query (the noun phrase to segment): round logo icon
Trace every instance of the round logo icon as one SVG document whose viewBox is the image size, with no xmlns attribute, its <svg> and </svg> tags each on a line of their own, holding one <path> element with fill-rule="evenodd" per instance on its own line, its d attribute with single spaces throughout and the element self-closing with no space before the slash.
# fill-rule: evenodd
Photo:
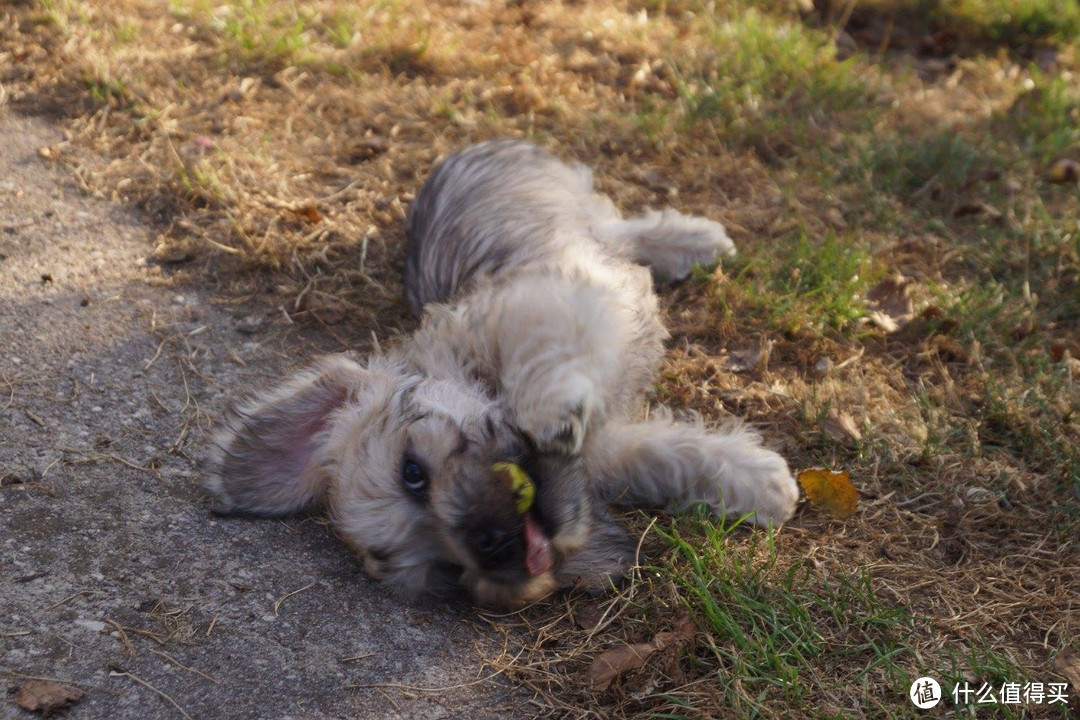
<svg viewBox="0 0 1080 720">
<path fill-rule="evenodd" d="M 920 709 L 929 709 L 934 707 L 941 701 L 941 689 L 939 684 L 934 678 L 928 677 L 921 677 L 914 681 L 909 692 L 909 696 L 913 704 Z"/>
</svg>

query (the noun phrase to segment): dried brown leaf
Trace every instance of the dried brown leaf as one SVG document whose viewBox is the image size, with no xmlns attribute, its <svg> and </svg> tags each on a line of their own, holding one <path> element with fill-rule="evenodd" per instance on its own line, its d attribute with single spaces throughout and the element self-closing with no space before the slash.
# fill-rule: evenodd
<svg viewBox="0 0 1080 720">
<path fill-rule="evenodd" d="M 590 631 L 596 628 L 600 623 L 603 617 L 603 608 L 599 603 L 593 602 L 579 604 L 575 609 L 574 614 L 574 620 L 579 628 Z"/>
<path fill-rule="evenodd" d="M 975 216 L 982 216 L 992 220 L 996 220 L 1002 217 L 1002 213 L 994 207 L 984 202 L 970 202 L 961 204 L 954 209 L 953 214 L 953 218 L 959 218 Z"/>
<path fill-rule="evenodd" d="M 888 333 L 894 332 L 909 322 L 913 316 L 913 301 L 911 297 L 912 281 L 901 274 L 897 273 L 884 279 L 867 292 L 867 301 L 871 311 L 867 314 L 871 322 Z"/>
<path fill-rule="evenodd" d="M 32 712 L 39 712 L 45 719 L 63 711 L 83 697 L 84 693 L 77 688 L 60 684 L 55 682 L 38 680 L 28 680 L 15 692 L 14 702 L 22 708 Z"/>
<path fill-rule="evenodd" d="M 179 241 L 161 237 L 149 256 L 152 261 L 161 264 L 178 264 L 187 262 L 194 258 L 196 253 L 193 243 L 186 241 Z"/>
<path fill-rule="evenodd" d="M 913 314 L 913 304 L 910 295 L 913 281 L 900 274 L 895 274 L 885 278 L 868 291 L 867 300 L 878 309 L 888 313 L 895 317 Z"/>
<path fill-rule="evenodd" d="M 312 205 L 306 205 L 295 209 L 294 212 L 303 219 L 313 224 L 320 223 L 323 219 L 323 217 L 317 208 Z"/>
<path fill-rule="evenodd" d="M 738 373 L 754 370 L 761 372 L 767 370 L 770 357 L 775 341 L 766 339 L 758 348 L 736 351 L 726 358 L 724 362 L 724 368 L 730 371 Z"/>
<path fill-rule="evenodd" d="M 1080 656 L 1070 650 L 1065 650 L 1058 655 L 1054 663 L 1054 671 L 1067 678 L 1072 687 L 1074 692 L 1080 694 Z"/>
<path fill-rule="evenodd" d="M 684 617 L 675 630 L 658 633 L 650 642 L 625 645 L 608 650 L 594 659 L 587 672 L 587 681 L 592 688 L 598 691 L 604 691 L 615 678 L 625 673 L 642 667 L 652 654 L 667 647 L 684 643 L 693 637 L 694 629 L 691 621 Z"/>
<path fill-rule="evenodd" d="M 849 413 L 831 408 L 822 424 L 823 429 L 828 436 L 834 440 L 846 444 L 853 444 L 862 441 L 862 435 L 856 424 L 854 419 Z"/>
<path fill-rule="evenodd" d="M 616 677 L 629 671 L 640 668 L 652 653 L 658 649 L 653 642 L 648 642 L 622 646 L 606 651 L 596 658 L 590 666 L 587 675 L 588 682 L 595 690 L 604 691 Z"/>
</svg>

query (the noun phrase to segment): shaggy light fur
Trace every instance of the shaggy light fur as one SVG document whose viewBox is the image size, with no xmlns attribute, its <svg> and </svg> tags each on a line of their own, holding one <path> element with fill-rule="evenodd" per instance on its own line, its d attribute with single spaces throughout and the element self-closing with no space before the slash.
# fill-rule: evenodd
<svg viewBox="0 0 1080 720">
<path fill-rule="evenodd" d="M 669 210 L 622 219 L 610 200 L 594 193 L 589 169 L 563 163 L 526 141 L 495 141 L 472 146 L 450 157 L 436 169 L 409 209 L 410 250 L 406 269 L 407 301 L 423 322 L 409 342 L 364 361 L 336 355 L 242 404 L 226 419 L 213 444 L 210 486 L 222 511 L 282 514 L 324 501 L 339 534 L 362 556 L 367 572 L 409 596 L 462 584 L 481 603 L 510 605 L 535 599 L 576 583 L 600 589 L 632 562 L 633 544 L 604 508 L 611 503 L 679 510 L 703 501 L 715 514 L 752 515 L 753 523 L 778 525 L 793 516 L 798 490 L 784 459 L 762 446 L 760 437 L 738 424 L 712 431 L 699 420 L 680 424 L 663 408 L 638 422 L 662 355 L 667 333 L 659 317 L 652 279 L 676 280 L 735 251 L 721 224 Z M 491 466 L 500 461 L 518 462 L 537 483 L 535 505 L 519 514 L 514 489 Z"/>
</svg>

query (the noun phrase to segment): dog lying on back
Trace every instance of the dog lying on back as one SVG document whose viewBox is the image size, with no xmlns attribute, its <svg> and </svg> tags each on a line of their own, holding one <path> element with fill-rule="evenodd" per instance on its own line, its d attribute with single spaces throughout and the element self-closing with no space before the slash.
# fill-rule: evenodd
<svg viewBox="0 0 1080 720">
<path fill-rule="evenodd" d="M 651 282 L 683 279 L 695 264 L 707 265 L 735 251 L 721 224 L 669 210 L 623 219 L 610 200 L 593 192 L 591 172 L 582 165 L 567 165 L 526 141 L 492 141 L 461 150 L 437 167 L 410 207 L 406 286 L 409 305 L 424 321 L 408 342 L 362 362 L 345 355 L 329 357 L 234 409 L 214 439 L 209 484 L 220 511 L 280 515 L 324 502 L 339 535 L 362 557 L 367 573 L 410 596 L 462 585 L 482 604 L 513 605 L 538 599 L 559 588 L 580 584 L 598 590 L 633 563 L 634 543 L 606 512 L 610 504 L 677 510 L 704 503 L 717 515 L 747 515 L 758 525 L 779 524 L 793 516 L 798 491 L 784 458 L 762 446 L 760 437 L 736 424 L 715 432 L 698 422 L 679 423 L 663 408 L 640 420 L 667 339 Z M 520 494 L 496 467 L 512 462 L 531 478 L 535 495 L 523 512 Z"/>
</svg>

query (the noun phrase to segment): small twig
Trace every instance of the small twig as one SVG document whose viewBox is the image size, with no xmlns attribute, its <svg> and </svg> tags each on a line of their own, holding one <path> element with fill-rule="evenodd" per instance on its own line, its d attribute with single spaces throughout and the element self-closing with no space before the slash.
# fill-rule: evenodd
<svg viewBox="0 0 1080 720">
<path fill-rule="evenodd" d="M 180 371 L 185 394 L 185 401 L 180 411 L 181 415 L 185 414 L 190 406 L 192 401 L 191 394 L 183 364 L 178 358 L 177 361 L 177 366 Z"/>
<path fill-rule="evenodd" d="M 205 235 L 201 235 L 200 239 L 221 251 L 233 255 L 240 255 L 244 254 L 242 250 L 229 246 L 223 244 L 216 241 Z"/>
<path fill-rule="evenodd" d="M 2 373 L 0 373 L 0 379 L 9 387 L 9 397 L 3 408 L 0 408 L 0 412 L 6 411 L 12 405 L 15 395 L 15 384 Z"/>
<path fill-rule="evenodd" d="M 599 620 L 593 627 L 582 644 L 587 644 L 600 631 L 608 626 L 624 612 L 636 594 L 638 572 L 631 572 L 629 576 L 629 587 L 624 591 L 619 592 L 602 614 Z M 640 561 L 641 551 L 645 538 L 655 525 L 659 518 L 654 517 L 646 528 L 641 534 L 635 552 L 634 568 L 640 568 Z M 625 598 L 626 602 L 615 613 L 608 617 L 620 598 Z"/>
<path fill-rule="evenodd" d="M 181 663 L 170 655 L 162 651 L 151 648 L 149 648 L 150 652 L 162 656 L 172 663 L 181 668 L 194 673 L 215 684 L 220 684 L 220 681 L 213 677 L 193 667 L 185 665 Z"/>
<path fill-rule="evenodd" d="M 844 30 L 850 20 L 856 5 L 856 0 L 847 0 L 841 15 L 838 19 L 834 28 L 833 37 L 833 43 Z"/>
<path fill-rule="evenodd" d="M 305 286 L 297 296 L 293 304 L 293 311 L 296 312 L 300 310 L 304 299 L 313 287 L 315 282 L 315 278 L 312 278 Z"/>
<path fill-rule="evenodd" d="M 332 337 L 337 341 L 342 348 L 346 349 L 350 347 L 350 343 L 338 334 L 315 312 L 311 311 L 310 316 Z"/>
<path fill-rule="evenodd" d="M 894 28 L 895 18 L 891 14 L 888 19 L 887 25 L 883 33 L 882 38 L 874 55 L 874 63 L 880 63 L 890 45 Z"/>
<path fill-rule="evenodd" d="M 134 647 L 123 626 L 110 618 L 106 618 L 106 622 L 113 626 L 119 634 L 119 638 L 126 650 L 129 657 L 133 657 L 136 653 Z"/>
<path fill-rule="evenodd" d="M 143 369 L 143 372 L 146 372 L 157 360 L 159 358 L 166 343 L 167 339 L 163 338 L 159 344 L 155 353 L 151 359 L 147 362 Z"/>
<path fill-rule="evenodd" d="M 303 587 L 282 596 L 274 603 L 273 608 L 274 616 L 277 617 L 279 613 L 279 609 L 284 600 L 290 597 L 313 587 L 317 583 L 313 582 Z"/>
<path fill-rule="evenodd" d="M 913 498 L 897 501 L 893 505 L 897 508 L 904 508 L 915 504 L 927 498 L 939 498 L 941 494 L 934 492 L 925 492 Z"/>
<path fill-rule="evenodd" d="M 167 645 L 165 637 L 157 633 L 150 631 L 128 626 L 121 626 L 125 631 L 150 639 L 160 645 Z"/>
<path fill-rule="evenodd" d="M 486 676 L 470 681 L 453 685 L 430 688 L 393 683 L 350 684 L 345 687 L 349 689 L 398 689 L 406 692 L 429 693 L 437 693 L 460 689 L 484 683 L 502 674 L 518 660 L 525 651 L 524 647 L 509 662 L 507 666 L 493 672 Z"/>
<path fill-rule="evenodd" d="M 865 348 L 860 348 L 858 352 L 854 355 L 848 358 L 834 366 L 833 370 L 841 369 L 857 361 L 862 358 L 865 352 Z"/>
<path fill-rule="evenodd" d="M 42 609 L 42 612 L 47 612 L 57 608 L 83 595 L 103 594 L 103 591 L 87 589 L 88 590 L 82 590 L 68 596 L 54 604 Z"/>
<path fill-rule="evenodd" d="M 44 468 L 39 475 L 39 479 L 44 479 L 47 474 L 55 465 L 59 463 L 62 459 L 61 457 L 57 457 Z"/>
<path fill-rule="evenodd" d="M 160 474 L 156 469 L 139 465 L 120 456 L 109 453 L 101 453 L 93 455 L 86 455 L 77 449 L 69 448 L 60 448 L 66 451 L 81 454 L 83 459 L 78 463 L 94 463 L 106 460 L 116 462 L 124 465 L 135 470 L 149 473 L 155 476 L 158 480 L 162 479 Z"/>
<path fill-rule="evenodd" d="M 24 410 L 26 416 L 33 422 L 41 427 L 46 427 L 45 421 L 39 416 L 29 409 Z"/>
<path fill-rule="evenodd" d="M 349 657 L 341 658 L 338 661 L 343 664 L 355 662 L 366 659 L 375 655 L 377 653 L 369 652 Z"/>
<path fill-rule="evenodd" d="M 127 677 L 149 689 L 154 692 L 167 701 L 188 720 L 194 720 L 176 701 L 167 694 L 152 685 L 148 682 L 131 673 L 116 666 L 110 666 L 110 675 Z"/>
<path fill-rule="evenodd" d="M 324 196 L 317 201 L 319 203 L 325 203 L 338 198 L 361 183 L 362 178 L 356 178 L 340 189 L 330 194 Z"/>
<path fill-rule="evenodd" d="M 190 420 L 186 420 L 178 436 L 170 447 L 169 452 L 175 454 L 179 451 L 184 441 L 188 436 L 190 425 Z"/>
</svg>

